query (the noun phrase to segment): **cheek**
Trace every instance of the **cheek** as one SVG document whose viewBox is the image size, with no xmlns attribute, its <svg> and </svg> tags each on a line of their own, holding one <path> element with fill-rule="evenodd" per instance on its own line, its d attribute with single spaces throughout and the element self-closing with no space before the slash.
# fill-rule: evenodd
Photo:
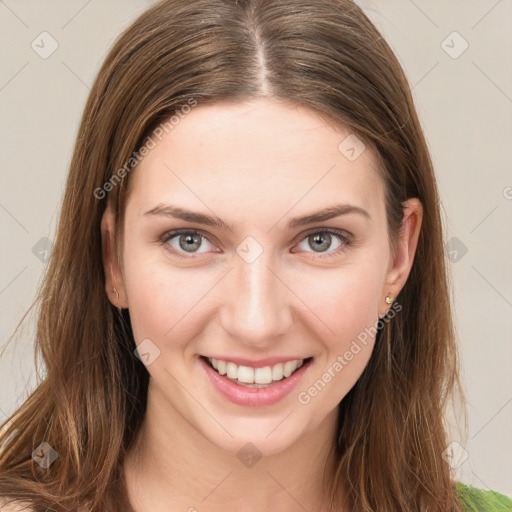
<svg viewBox="0 0 512 512">
<path fill-rule="evenodd" d="M 345 340 L 358 333 L 364 328 L 374 324 L 378 319 L 378 312 L 383 276 L 382 269 L 375 265 L 363 265 L 357 264 L 323 274 L 318 272 L 301 278 L 300 287 L 297 291 L 305 303 L 316 315 L 317 323 L 323 326 L 323 338 L 327 337 L 329 344 L 339 344 L 341 340 Z"/>
<path fill-rule="evenodd" d="M 378 319 L 378 310 L 384 269 L 377 264 L 360 260 L 358 263 L 335 271 L 320 279 L 302 278 L 301 285 L 304 301 L 316 315 L 308 315 L 313 318 L 309 325 L 317 340 L 321 341 L 323 353 L 319 358 L 320 388 L 324 385 L 329 388 L 323 398 L 332 397 L 325 402 L 334 403 L 339 402 L 356 382 L 370 359 L 374 344 Z M 304 294 L 306 290 L 314 290 L 308 294 Z"/>
<path fill-rule="evenodd" d="M 124 286 L 129 300 L 130 318 L 135 339 L 137 343 L 146 338 L 152 339 L 162 348 L 162 343 L 171 338 L 175 340 L 179 339 L 177 334 L 183 335 L 183 331 L 189 327 L 189 322 L 194 316 L 194 307 L 208 291 L 208 284 L 205 280 L 200 278 L 195 270 L 175 268 L 166 262 L 159 250 L 144 251 L 131 246 L 131 241 L 127 240 L 125 246 L 124 277 Z"/>
<path fill-rule="evenodd" d="M 314 331 L 314 336 L 322 344 L 317 363 L 317 370 L 304 382 L 296 398 L 300 404 L 313 407 L 326 412 L 332 410 L 344 398 L 360 377 L 367 365 L 373 351 L 378 317 L 378 303 L 380 295 L 381 270 L 378 266 L 360 264 L 338 270 L 328 278 L 317 280 L 316 292 L 308 295 L 306 300 L 318 318 L 310 323 L 310 329 Z M 303 290 L 309 289 L 305 285 Z"/>
</svg>

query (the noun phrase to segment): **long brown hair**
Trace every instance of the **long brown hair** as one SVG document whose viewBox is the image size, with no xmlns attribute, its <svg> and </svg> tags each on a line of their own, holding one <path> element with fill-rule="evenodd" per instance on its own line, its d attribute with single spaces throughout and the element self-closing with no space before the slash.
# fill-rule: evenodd
<svg viewBox="0 0 512 512">
<path fill-rule="evenodd" d="M 69 171 L 53 251 L 35 303 L 39 304 L 35 348 L 45 362 L 46 374 L 28 398 L 5 422 L 0 437 L 0 493 L 44 510 L 74 510 L 86 503 L 90 511 L 116 511 L 116 486 L 123 457 L 136 435 L 145 411 L 149 373 L 134 354 L 135 345 L 128 310 L 119 311 L 109 302 L 105 289 L 100 223 L 108 200 L 115 204 L 117 240 L 120 240 L 127 186 L 138 159 L 134 155 L 172 115 L 181 117 L 187 106 L 265 97 L 282 97 L 315 110 L 332 123 L 347 126 L 377 153 L 386 187 L 386 210 L 390 243 L 396 243 L 403 215 L 402 204 L 407 198 L 419 198 L 423 206 L 423 221 L 413 266 L 406 284 L 397 298 L 403 310 L 378 330 L 375 349 L 361 377 L 339 405 L 335 468 L 327 473 L 325 485 L 333 511 L 341 508 L 340 496 L 344 494 L 352 511 L 459 511 L 454 485 L 443 452 L 449 443 L 445 418 L 446 405 L 457 396 L 464 407 L 451 309 L 450 283 L 445 265 L 439 197 L 433 167 L 405 74 L 385 40 L 359 7 L 350 0 L 164 0 L 151 7 L 120 35 L 104 62 L 93 85 L 81 121 Z M 44 441 L 58 453 L 57 459 L 45 470 L 32 459 L 32 452 Z"/>
</svg>

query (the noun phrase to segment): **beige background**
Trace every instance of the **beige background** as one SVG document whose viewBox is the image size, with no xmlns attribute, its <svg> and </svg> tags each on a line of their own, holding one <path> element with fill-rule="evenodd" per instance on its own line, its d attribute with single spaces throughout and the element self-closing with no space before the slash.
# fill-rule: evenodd
<svg viewBox="0 0 512 512">
<path fill-rule="evenodd" d="M 445 214 L 447 255 L 453 274 L 459 347 L 462 355 L 464 383 L 469 402 L 469 429 L 467 443 L 454 434 L 451 440 L 463 443 L 450 460 L 458 479 L 482 488 L 495 489 L 512 496 L 512 255 L 512 0 L 374 0 L 359 0 L 359 4 L 374 21 L 397 54 L 408 75 L 435 164 Z M 92 80 L 115 36 L 152 2 L 139 0 L 6 0 L 0 2 L 2 61 L 0 72 L 0 139 L 2 143 L 0 185 L 0 232 L 2 243 L 2 264 L 0 270 L 0 341 L 3 345 L 31 303 L 44 269 L 44 252 L 53 236 L 78 123 Z M 0 358 L 0 421 L 20 404 L 35 382 L 35 369 L 32 354 L 33 318 Z M 51 36 L 59 47 L 45 59 L 31 47 L 32 41 L 39 52 L 51 50 Z M 466 461 L 459 455 L 468 452 Z"/>
</svg>

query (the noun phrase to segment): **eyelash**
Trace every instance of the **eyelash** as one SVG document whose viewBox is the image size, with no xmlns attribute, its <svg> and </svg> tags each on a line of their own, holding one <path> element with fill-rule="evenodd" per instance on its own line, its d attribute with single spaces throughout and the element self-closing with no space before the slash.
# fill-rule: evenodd
<svg viewBox="0 0 512 512">
<path fill-rule="evenodd" d="M 299 243 L 309 236 L 316 234 L 326 234 L 334 235 L 344 244 L 334 251 L 317 256 L 314 258 L 327 258 L 338 255 L 352 245 L 353 241 L 353 235 L 345 231 L 333 228 L 327 228 L 329 229 L 318 230 L 314 230 L 307 233 L 299 240 Z M 161 244 L 164 245 L 177 235 L 188 234 L 198 235 L 212 243 L 207 236 L 198 230 L 190 229 L 180 229 L 167 232 L 162 235 L 160 239 Z M 166 249 L 179 258 L 188 260 L 200 257 L 198 254 L 191 254 L 187 256 L 182 256 L 184 254 L 167 246 Z"/>
</svg>

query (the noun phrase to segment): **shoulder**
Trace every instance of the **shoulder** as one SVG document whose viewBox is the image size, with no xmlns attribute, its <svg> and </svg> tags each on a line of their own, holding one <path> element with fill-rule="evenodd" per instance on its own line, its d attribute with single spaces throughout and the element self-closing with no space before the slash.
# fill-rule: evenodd
<svg viewBox="0 0 512 512">
<path fill-rule="evenodd" d="M 511 498 L 496 491 L 477 488 L 461 482 L 456 482 L 456 488 L 459 500 L 463 508 L 464 512 L 512 512 L 512 500 Z"/>
<path fill-rule="evenodd" d="M 4 498 L 0 498 L 0 512 L 34 512 L 30 505 L 14 501 L 11 499 Z"/>
<path fill-rule="evenodd" d="M 36 509 L 32 505 L 28 503 L 15 500 L 11 498 L 0 497 L 0 512 L 35 512 Z M 75 512 L 86 512 L 91 509 L 85 506 L 75 509 Z"/>
</svg>

